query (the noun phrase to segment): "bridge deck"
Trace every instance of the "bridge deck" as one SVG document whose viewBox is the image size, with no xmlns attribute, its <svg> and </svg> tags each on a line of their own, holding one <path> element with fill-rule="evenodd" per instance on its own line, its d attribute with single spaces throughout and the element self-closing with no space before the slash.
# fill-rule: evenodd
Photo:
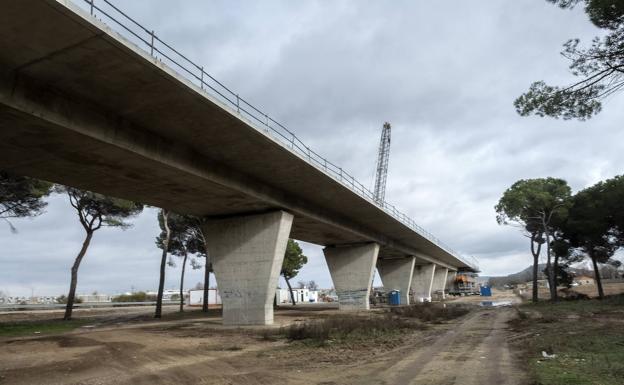
<svg viewBox="0 0 624 385">
<path fill-rule="evenodd" d="M 380 259 L 415 254 L 420 262 L 435 261 L 455 268 L 470 267 L 467 263 L 394 218 L 371 201 L 360 196 L 263 131 L 221 101 L 205 92 L 141 49 L 69 2 L 49 0 L 4 1 L 0 20 L 0 168 L 40 178 L 201 216 L 221 216 L 284 209 L 295 215 L 291 237 L 320 245 L 376 241 L 381 244 Z"/>
</svg>

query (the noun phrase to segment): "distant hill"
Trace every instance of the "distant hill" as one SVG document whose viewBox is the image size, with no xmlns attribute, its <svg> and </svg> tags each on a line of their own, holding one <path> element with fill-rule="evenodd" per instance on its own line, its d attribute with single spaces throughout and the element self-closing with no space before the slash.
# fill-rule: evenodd
<svg viewBox="0 0 624 385">
<path fill-rule="evenodd" d="M 533 277 L 533 267 L 529 266 L 522 271 L 505 276 L 489 277 L 489 284 L 494 287 L 501 287 L 507 284 L 510 285 L 515 285 L 532 281 Z M 567 270 L 577 276 L 584 275 L 593 276 L 593 271 L 582 268 L 568 268 Z M 538 279 L 545 279 L 547 278 L 543 271 L 546 267 L 546 264 L 538 264 Z"/>
</svg>

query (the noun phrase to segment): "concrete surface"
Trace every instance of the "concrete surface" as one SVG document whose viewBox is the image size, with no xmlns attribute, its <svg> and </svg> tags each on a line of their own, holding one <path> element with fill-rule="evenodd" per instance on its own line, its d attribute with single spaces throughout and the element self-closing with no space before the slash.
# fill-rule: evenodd
<svg viewBox="0 0 624 385">
<path fill-rule="evenodd" d="M 424 301 L 430 302 L 434 276 L 436 268 L 436 264 L 427 264 L 425 265 L 419 265 L 415 266 L 413 274 L 411 288 L 413 295 L 415 301 L 425 302 Z"/>
<path fill-rule="evenodd" d="M 293 218 L 291 214 L 281 211 L 270 213 L 208 221 L 202 228 L 207 242 L 209 255 L 213 258 L 213 267 L 223 305 L 223 325 L 267 325 L 273 323 L 273 302 Z"/>
<path fill-rule="evenodd" d="M 445 299 L 445 290 L 447 282 L 448 269 L 440 266 L 436 266 L 433 278 L 433 282 L 432 291 L 440 295 L 441 299 Z"/>
<path fill-rule="evenodd" d="M 413 275 L 415 263 L 415 257 L 407 257 L 409 258 L 395 259 L 379 259 L 377 263 L 377 268 L 382 282 L 386 291 L 396 290 L 400 290 L 400 300 L 402 305 L 409 305 L 410 301 L 410 291 Z"/>
<path fill-rule="evenodd" d="M 359 196 L 265 132 L 254 128 L 248 120 L 165 65 L 68 1 L 40 0 L 4 1 L 0 15 L 0 169 L 166 208 L 178 213 L 217 218 L 286 209 L 295 216 L 290 237 L 321 245 L 350 244 L 372 242 L 380 244 L 380 257 L 401 257 L 415 254 L 418 263 L 433 263 L 453 268 L 468 266 L 464 262 L 397 220 L 370 201 Z"/>
<path fill-rule="evenodd" d="M 379 251 L 379 245 L 374 243 L 369 244 L 349 246 L 329 247 L 323 249 L 326 260 L 339 301 L 339 310 L 366 310 L 370 308 L 369 299 L 373 276 Z"/>
</svg>

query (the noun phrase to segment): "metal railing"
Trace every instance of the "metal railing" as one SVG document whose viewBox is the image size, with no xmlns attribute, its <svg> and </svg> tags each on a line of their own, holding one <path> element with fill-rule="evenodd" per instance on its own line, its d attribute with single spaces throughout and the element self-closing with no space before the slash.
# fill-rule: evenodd
<svg viewBox="0 0 624 385">
<path fill-rule="evenodd" d="M 313 150 L 300 140 L 294 133 L 227 87 L 204 70 L 204 67 L 197 64 L 158 37 L 154 31 L 145 27 L 122 11 L 108 0 L 82 0 L 86 5 L 91 16 L 105 23 L 157 60 L 180 73 L 184 78 L 200 88 L 204 92 L 230 106 L 254 128 L 268 134 L 284 147 L 289 149 L 341 184 L 376 206 L 380 207 L 388 214 L 460 260 L 467 264 L 477 268 L 476 262 L 473 257 L 469 260 L 461 256 L 406 215 L 398 210 L 395 206 L 385 201 L 379 202 L 375 201 L 373 192 L 340 167 L 325 158 Z M 113 23 L 106 23 L 106 19 Z"/>
</svg>

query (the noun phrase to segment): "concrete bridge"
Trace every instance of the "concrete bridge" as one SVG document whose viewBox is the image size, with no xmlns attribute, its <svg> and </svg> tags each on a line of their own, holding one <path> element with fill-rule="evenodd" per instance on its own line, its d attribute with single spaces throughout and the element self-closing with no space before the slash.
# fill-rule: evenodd
<svg viewBox="0 0 624 385">
<path fill-rule="evenodd" d="M 449 271 L 476 268 L 475 264 L 462 258 L 391 205 L 375 203 L 371 193 L 343 170 L 308 148 L 294 134 L 210 77 L 205 71 L 104 0 L 71 2 L 63 0 L 4 0 L 0 17 L 0 169 L 207 218 L 204 228 L 224 304 L 224 324 L 267 324 L 273 321 L 272 302 L 288 237 L 325 246 L 324 252 L 342 309 L 367 309 L 372 278 L 376 265 L 385 287 L 402 291 L 405 302 L 410 291 L 420 298 L 431 297 L 431 291 L 443 289 Z"/>
</svg>

